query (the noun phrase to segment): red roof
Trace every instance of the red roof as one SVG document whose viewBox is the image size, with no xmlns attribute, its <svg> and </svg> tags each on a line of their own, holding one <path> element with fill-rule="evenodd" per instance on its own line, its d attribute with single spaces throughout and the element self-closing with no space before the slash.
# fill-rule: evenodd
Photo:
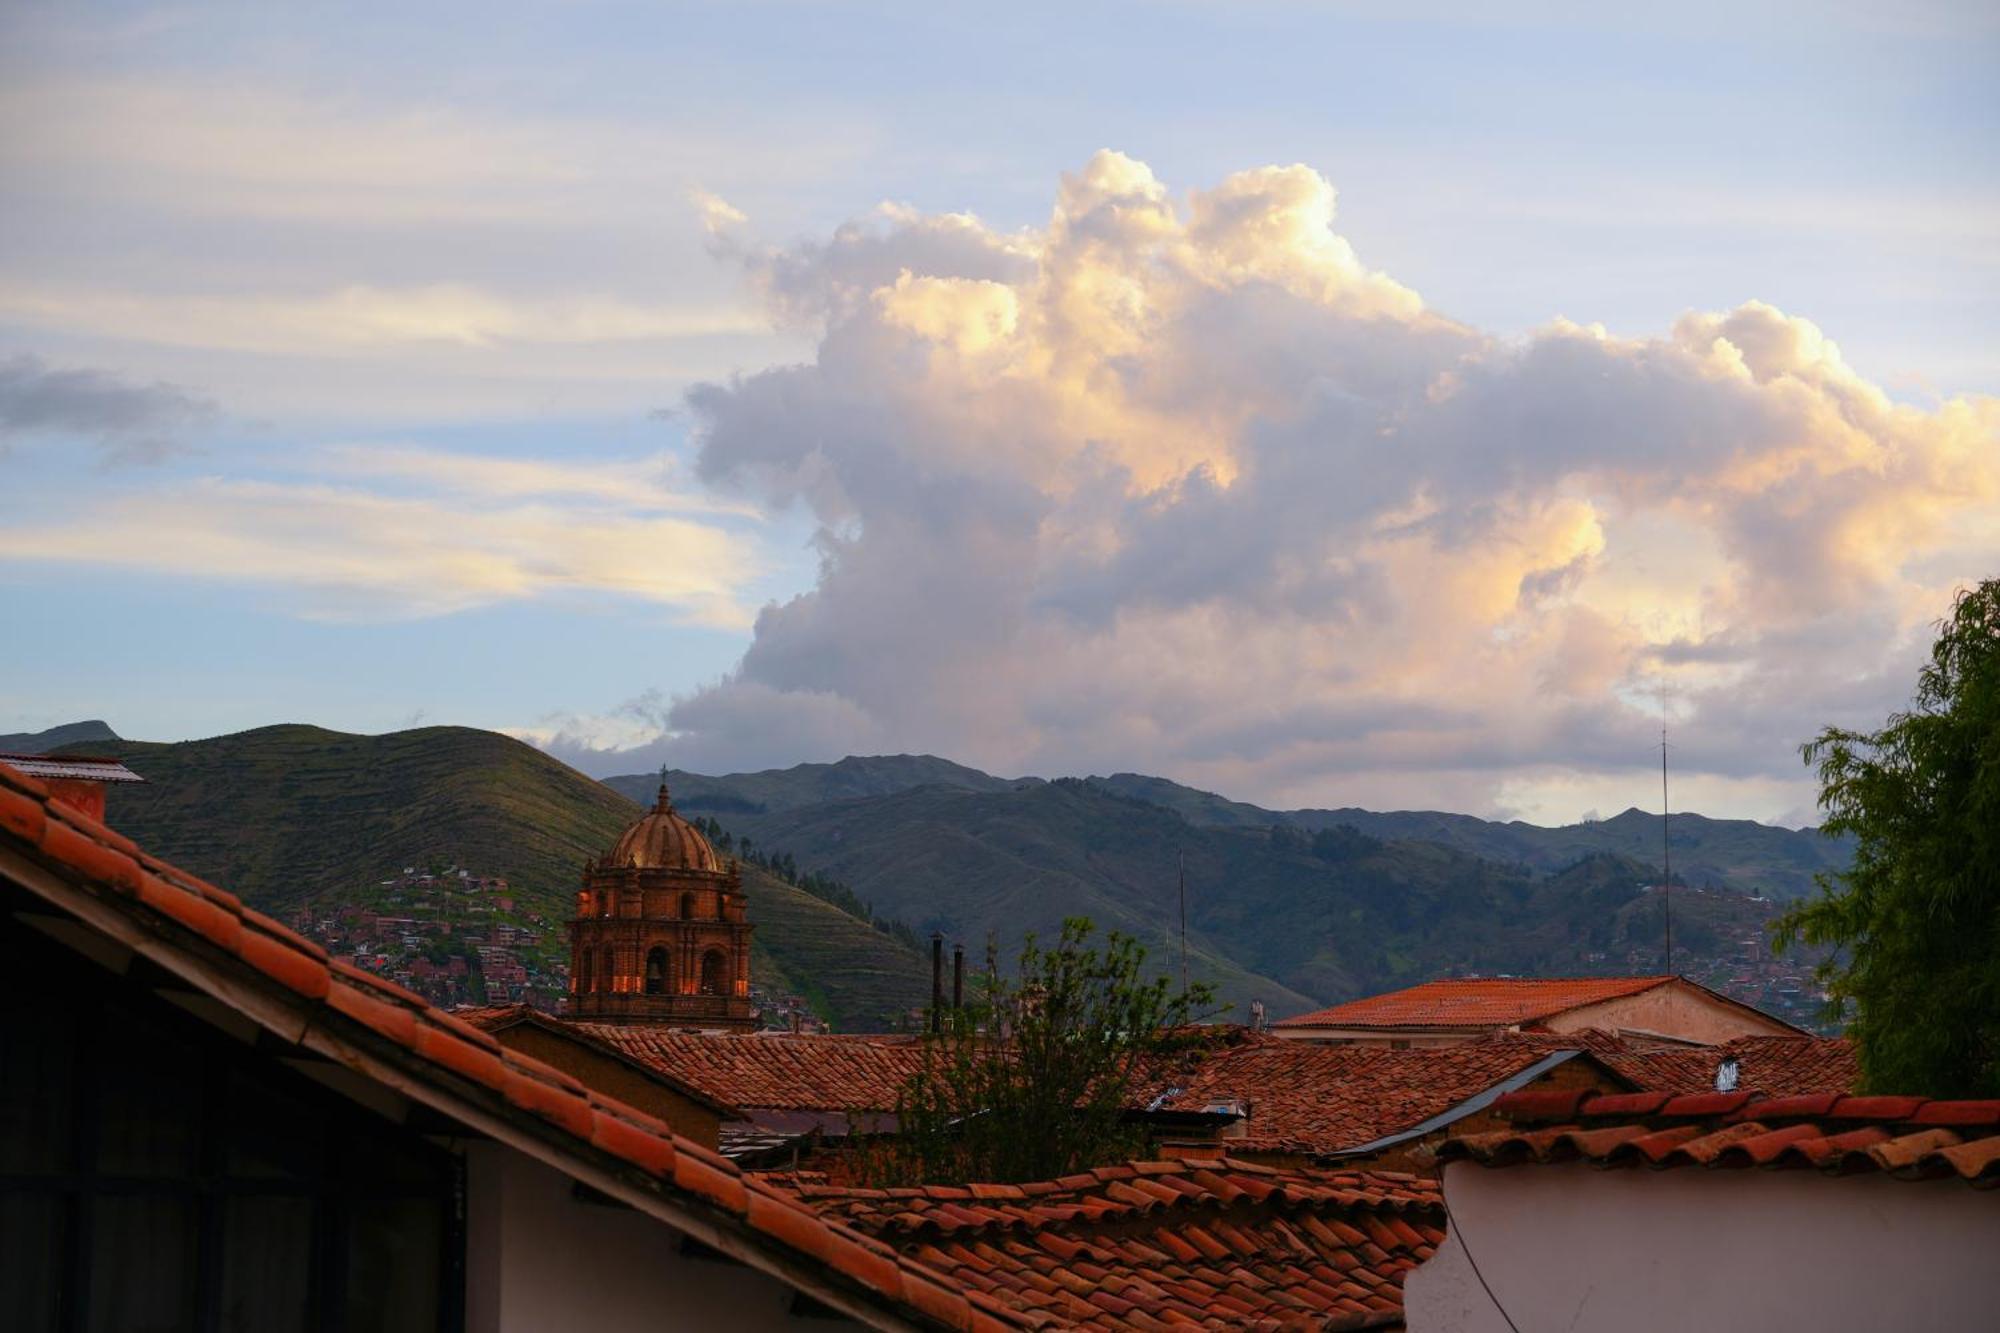
<svg viewBox="0 0 2000 1333">
<path fill-rule="evenodd" d="M 1919 1097 L 1828 1094 L 1766 1098 L 1743 1092 L 1609 1094 L 1529 1091 L 1501 1097 L 1494 1110 L 1521 1123 L 1519 1128 L 1447 1139 L 1438 1150 L 1441 1161 L 1468 1160 L 1491 1166 L 1583 1160 L 1603 1167 L 1814 1168 L 1832 1174 L 1881 1171 L 1906 1179 L 1957 1178 L 1983 1188 L 2000 1187 L 2000 1100 L 1948 1101 Z"/>
<path fill-rule="evenodd" d="M 1578 1029 L 1560 1033 L 1500 1032 L 1471 1045 L 1530 1046 L 1542 1050 L 1582 1049 L 1637 1088 L 1680 1093 L 1711 1091 L 1718 1064 L 1727 1055 L 1738 1061 L 1738 1090 L 1769 1096 L 1851 1092 L 1859 1082 L 1858 1058 L 1851 1042 L 1842 1038 L 1779 1035 L 1740 1037 L 1715 1046 L 1692 1046 L 1648 1040 L 1601 1029 Z"/>
<path fill-rule="evenodd" d="M 1501 1037 L 1447 1048 L 1398 1050 L 1375 1046 L 1333 1046 L 1274 1038 L 1245 1043 L 1209 1056 L 1192 1069 L 1171 1075 L 1153 1089 L 1162 1095 L 1154 1110 L 1197 1110 L 1216 1101 L 1236 1100 L 1247 1109 L 1246 1139 L 1226 1141 L 1239 1150 L 1332 1153 L 1405 1131 L 1444 1113 L 1548 1059 L 1561 1044 Z"/>
<path fill-rule="evenodd" d="M 712 1099 L 740 1109 L 762 1108 L 809 1111 L 894 1111 L 902 1088 L 921 1066 L 922 1048 L 911 1043 L 813 1035 L 693 1033 L 652 1026 L 576 1023 L 568 1025 L 646 1067 L 697 1089 Z"/>
<path fill-rule="evenodd" d="M 560 1071 L 500 1046 L 494 1038 L 387 981 L 345 964 L 220 888 L 143 851 L 130 839 L 56 801 L 42 782 L 0 763 L 0 850 L 33 864 L 36 873 L 7 877 L 110 937 L 149 956 L 287 1041 L 368 1075 L 392 1068 L 399 1091 L 455 1117 L 468 1117 L 549 1146 L 567 1171 L 622 1187 L 678 1216 L 694 1216 L 737 1256 L 777 1271 L 825 1273 L 842 1300 L 861 1308 L 888 1307 L 927 1324 L 975 1333 L 1028 1324 L 1017 1309 L 816 1212 L 634 1108 L 584 1086 Z"/>
<path fill-rule="evenodd" d="M 451 1015 L 489 1033 L 497 1033 L 513 1027 L 524 1025 L 564 1038 L 657 1081 L 683 1096 L 725 1117 L 736 1114 L 736 1105 L 716 1099 L 703 1089 L 677 1077 L 671 1071 L 634 1058 L 618 1044 L 606 1041 L 583 1025 L 562 1020 L 525 1004 L 491 1006 L 461 1006 L 450 1011 Z"/>
<path fill-rule="evenodd" d="M 1437 1187 L 1427 1179 L 1379 1172 L 1281 1169 L 1223 1158 L 1122 1164 L 1038 1184 L 873 1190 L 830 1185 L 811 1174 L 769 1177 L 815 1210 L 894 1247 L 900 1254 L 1010 1308 L 1040 1326 L 1115 1329 L 1175 1326 L 1340 1329 L 1402 1324 L 1402 1282 L 1443 1240 L 1445 1219 Z"/>
<path fill-rule="evenodd" d="M 1529 979 L 1501 978 L 1442 979 L 1280 1020 L 1276 1027 L 1330 1026 L 1399 1028 L 1414 1027 L 1448 1028 L 1502 1026 L 1543 1020 L 1587 1005 L 1638 994 L 1678 979 L 1672 976 Z"/>
</svg>

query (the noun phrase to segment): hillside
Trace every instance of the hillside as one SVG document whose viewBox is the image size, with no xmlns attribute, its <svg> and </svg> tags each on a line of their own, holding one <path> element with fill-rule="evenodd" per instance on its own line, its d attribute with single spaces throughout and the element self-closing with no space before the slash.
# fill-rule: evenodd
<svg viewBox="0 0 2000 1333">
<path fill-rule="evenodd" d="M 523 743 L 498 734 L 465 728 L 433 727 L 378 736 L 349 735 L 308 726 L 286 725 L 180 744 L 90 741 L 87 748 L 123 759 L 149 782 L 111 792 L 110 821 L 150 849 L 279 912 L 309 900 L 321 907 L 406 865 L 453 863 L 509 879 L 521 900 L 554 922 L 568 919 L 581 862 L 607 848 L 640 810 L 632 802 Z M 928 961 L 869 925 L 753 867 L 744 874 L 751 916 L 758 925 L 752 975 L 760 986 L 810 995 L 838 1025 L 879 1024 L 886 1015 L 922 1002 L 928 992 Z"/>
<path fill-rule="evenodd" d="M 1659 815 L 1632 808 L 1609 820 L 1554 827 L 1434 811 L 1375 812 L 1356 808 L 1272 810 L 1149 775 L 1121 773 L 1083 780 L 1112 795 L 1161 807 L 1203 827 L 1265 829 L 1282 824 L 1313 832 L 1345 825 L 1384 840 L 1434 842 L 1481 859 L 1552 873 L 1585 857 L 1612 854 L 1657 867 L 1660 859 Z M 928 785 L 991 794 L 1041 784 L 1040 778 L 1004 779 L 935 756 L 848 757 L 836 763 L 715 776 L 673 771 L 669 776 L 680 807 L 736 820 L 803 810 L 832 801 L 893 795 Z M 1673 815 L 1671 845 L 1676 881 L 1697 886 L 1715 885 L 1785 900 L 1812 894 L 1815 874 L 1844 867 L 1852 855 L 1850 841 L 1742 820 L 1720 820 L 1690 812 Z M 642 774 L 610 778 L 605 783 L 635 800 L 650 800 L 658 776 Z"/>
<path fill-rule="evenodd" d="M 834 763 L 802 764 L 790 768 L 711 776 L 670 769 L 668 777 L 677 807 L 692 813 L 744 815 L 794 809 L 830 801 L 891 794 L 921 786 L 949 786 L 975 791 L 1004 791 L 1039 779 L 1004 779 L 930 755 L 897 755 L 893 756 L 850 756 Z M 605 784 L 636 801 L 650 803 L 659 780 L 657 774 L 633 774 L 604 779 Z"/>
<path fill-rule="evenodd" d="M 119 737 L 108 724 L 100 720 L 90 720 L 60 725 L 35 733 L 16 733 L 0 735 L 0 752 L 22 754 L 42 754 L 61 748 L 118 741 Z"/>
<path fill-rule="evenodd" d="M 979 946 L 990 931 L 1009 955 L 1027 930 L 1048 938 L 1066 915 L 1080 914 L 1141 939 L 1164 966 L 1176 960 L 1177 874 L 1184 857 L 1188 888 L 1191 971 L 1212 980 L 1239 1012 L 1260 998 L 1275 1016 L 1449 972 L 1598 973 L 1657 966 L 1662 927 L 1658 900 L 1643 888 L 1653 872 L 1641 862 L 1599 854 L 1548 876 L 1430 842 L 1380 840 L 1345 830 L 1197 826 L 1162 806 L 1114 795 L 1084 781 L 1065 780 L 991 793 L 936 786 L 722 821 L 734 831 L 845 882 L 880 912 Z M 1705 956 L 1759 949 L 1766 909 L 1739 893 L 1679 895 L 1680 961 L 1693 971 Z"/>
<path fill-rule="evenodd" d="M 1431 841 L 1487 860 L 1522 865 L 1546 874 L 1587 856 L 1616 855 L 1659 866 L 1661 850 L 1660 814 L 1632 808 L 1611 819 L 1557 827 L 1483 820 L 1472 816 L 1431 811 L 1376 812 L 1355 808 L 1271 811 L 1161 779 L 1132 773 L 1087 780 L 1106 791 L 1173 809 L 1193 823 L 1219 827 L 1268 827 L 1282 822 L 1311 832 L 1345 825 L 1379 839 Z M 1711 883 L 1786 900 L 1814 893 L 1814 874 L 1843 868 L 1851 857 L 1851 841 L 1823 836 L 1815 829 L 1793 830 L 1742 820 L 1720 820 L 1689 812 L 1671 816 L 1671 850 L 1676 880 L 1699 886 Z"/>
</svg>

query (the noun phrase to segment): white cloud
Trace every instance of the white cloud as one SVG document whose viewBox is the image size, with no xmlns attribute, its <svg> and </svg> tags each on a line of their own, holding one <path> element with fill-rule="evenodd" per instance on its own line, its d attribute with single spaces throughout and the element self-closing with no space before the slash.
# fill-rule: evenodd
<svg viewBox="0 0 2000 1333">
<path fill-rule="evenodd" d="M 1913 659 L 1957 582 L 1992 572 L 2000 514 L 2000 404 L 1962 397 L 1928 410 L 1894 404 L 1809 323 L 1755 301 L 1639 339 L 1562 321 L 1521 340 L 1500 340 L 1435 313 L 1405 286 L 1365 265 L 1332 229 L 1334 190 L 1306 167 L 1252 170 L 1178 202 L 1142 163 L 1106 152 L 1063 181 L 1047 227 L 1001 234 L 968 217 L 886 210 L 817 244 L 761 249 L 727 216 L 718 247 L 743 262 L 781 320 L 817 322 L 816 359 L 694 391 L 704 478 L 762 501 L 805 504 L 824 526 L 818 586 L 759 615 L 756 637 L 733 676 L 670 709 L 664 746 L 693 767 L 825 757 L 851 749 L 931 748 L 1005 772 L 1148 768 L 1229 792 L 1286 802 L 1622 808 L 1614 788 L 1645 771 L 1663 689 L 1670 691 L 1686 758 L 1718 792 L 1762 791 L 1772 814 L 1799 801 L 1795 744 L 1825 723 L 1876 720 L 1907 693 Z"/>
<path fill-rule="evenodd" d="M 751 619 L 738 594 L 761 571 L 753 540 L 711 518 L 720 507 L 683 497 L 665 486 L 663 463 L 589 465 L 352 447 L 330 451 L 328 472 L 353 482 L 207 479 L 91 500 L 43 519 L 0 528 L 0 559 L 101 565 L 283 589 L 288 611 L 312 618 L 375 621 L 439 615 L 504 601 L 581 594 L 609 595 L 661 606 L 679 622 L 740 630 Z"/>
</svg>

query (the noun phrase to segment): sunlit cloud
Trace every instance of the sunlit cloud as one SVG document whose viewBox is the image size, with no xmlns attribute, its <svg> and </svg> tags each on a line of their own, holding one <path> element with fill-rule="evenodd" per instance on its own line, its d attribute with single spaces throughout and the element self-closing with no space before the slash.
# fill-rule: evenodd
<svg viewBox="0 0 2000 1333">
<path fill-rule="evenodd" d="M 813 590 L 766 610 L 735 674 L 666 708 L 655 752 L 706 768 L 832 757 L 847 750 L 924 747 L 1011 773 L 1145 767 L 1227 792 L 1296 803 L 1536 809 L 1574 801 L 1623 808 L 1595 792 L 1643 773 L 1663 719 L 1673 721 L 1693 780 L 1733 799 L 1758 791 L 1772 813 L 1798 805 L 1797 743 L 1829 721 L 1863 721 L 1899 704 L 1929 627 L 1961 582 L 1991 572 L 2000 495 L 2000 403 L 1967 396 L 1922 409 L 1894 402 L 1810 322 L 1754 300 L 1638 338 L 1564 320 L 1511 340 L 1457 322 L 1363 259 L 1334 230 L 1334 188 L 1307 167 L 1261 168 L 1178 198 L 1137 160 L 1104 152 L 1060 183 L 1049 224 L 1030 233 L 995 231 L 971 217 L 886 209 L 819 242 L 765 248 L 736 209 L 709 208 L 717 251 L 742 264 L 777 320 L 815 322 L 816 359 L 693 391 L 704 479 L 764 504 L 803 506 L 822 523 L 823 568 Z"/>
<path fill-rule="evenodd" d="M 326 477 L 295 481 L 208 478 L 84 502 L 68 512 L 0 528 L 0 560 L 91 565 L 273 589 L 287 612 L 317 620 L 382 621 L 442 615 L 503 602 L 580 595 L 606 595 L 661 607 L 675 623 L 741 630 L 751 621 L 740 590 L 762 571 L 754 535 L 705 517 L 676 517 L 674 510 L 712 516 L 719 507 L 681 499 L 660 481 L 660 463 L 583 465 L 451 455 L 432 451 L 347 448 L 330 452 Z"/>
</svg>

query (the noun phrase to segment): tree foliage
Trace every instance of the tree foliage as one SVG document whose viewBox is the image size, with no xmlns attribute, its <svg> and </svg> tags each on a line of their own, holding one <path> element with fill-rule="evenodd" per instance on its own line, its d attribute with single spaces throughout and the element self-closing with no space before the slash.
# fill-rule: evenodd
<svg viewBox="0 0 2000 1333">
<path fill-rule="evenodd" d="M 1853 834 L 1858 842 L 1851 870 L 1820 877 L 1822 896 L 1792 908 L 1774 926 L 1778 948 L 1801 942 L 1837 947 L 1821 969 L 1835 1017 L 1849 1016 L 1868 1090 L 1941 1096 L 2000 1096 L 2000 578 L 1960 594 L 1919 677 L 1913 706 L 1872 734 L 1829 728 L 1802 750 L 1818 771 L 1826 831 Z"/>
<path fill-rule="evenodd" d="M 900 1095 L 897 1132 L 863 1157 L 860 1174 L 880 1185 L 952 1181 L 1012 1182 L 1049 1179 L 1094 1165 L 1143 1155 L 1147 1146 L 1143 1130 L 1125 1117 L 1145 1061 L 1202 1040 L 1188 1025 L 1212 1004 L 1212 991 L 1200 982 L 1182 990 L 1164 977 L 1144 979 L 1145 948 L 1113 931 L 1098 946 L 1088 919 L 1068 918 L 1054 947 L 1042 948 L 1031 934 L 1025 941 L 1013 977 L 1002 975 L 992 951 L 964 1007 L 939 1014 L 943 1031 L 924 1036 L 924 1062 Z"/>
</svg>

